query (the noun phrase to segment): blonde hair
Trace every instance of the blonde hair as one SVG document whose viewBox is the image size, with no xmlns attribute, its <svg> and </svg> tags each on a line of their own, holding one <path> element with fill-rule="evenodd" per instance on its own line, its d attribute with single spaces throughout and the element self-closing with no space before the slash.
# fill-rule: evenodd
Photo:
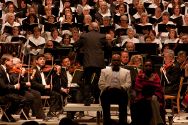
<svg viewBox="0 0 188 125">
<path fill-rule="evenodd" d="M 137 59 L 140 59 L 140 63 L 142 63 L 140 65 L 144 64 L 143 63 L 143 57 L 140 55 L 135 55 L 131 56 L 131 58 L 129 64 L 129 65 L 134 66 L 135 66 L 135 61 L 136 63 Z"/>
</svg>

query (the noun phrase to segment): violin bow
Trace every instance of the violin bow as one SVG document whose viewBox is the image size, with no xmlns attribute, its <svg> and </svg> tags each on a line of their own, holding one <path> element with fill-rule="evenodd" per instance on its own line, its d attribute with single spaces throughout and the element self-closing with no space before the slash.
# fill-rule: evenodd
<svg viewBox="0 0 188 125">
<path fill-rule="evenodd" d="M 22 62 L 21 70 L 23 66 L 24 56 L 24 54 L 20 54 L 19 60 L 20 58 L 21 60 L 21 64 Z M 18 76 L 18 82 L 20 85 L 20 80 L 22 71 L 21 71 Z M 24 45 L 22 43 L 21 52 L 24 50 Z"/>
</svg>

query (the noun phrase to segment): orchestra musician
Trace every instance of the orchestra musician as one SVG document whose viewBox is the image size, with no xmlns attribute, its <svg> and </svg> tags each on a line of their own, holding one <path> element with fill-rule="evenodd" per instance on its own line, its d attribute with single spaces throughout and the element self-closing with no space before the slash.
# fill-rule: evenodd
<svg viewBox="0 0 188 125">
<path fill-rule="evenodd" d="M 32 104 L 31 102 L 30 106 L 32 110 L 32 116 L 36 116 L 37 119 L 43 119 L 45 116 L 44 112 L 42 108 L 42 103 L 41 96 L 40 92 L 39 92 L 35 90 L 30 88 L 31 87 L 30 76 L 31 75 L 35 73 L 37 71 L 33 70 L 24 68 L 22 63 L 20 59 L 15 57 L 13 59 L 13 67 L 10 71 L 10 75 L 12 79 L 13 78 L 15 83 L 20 83 L 20 94 L 26 98 L 29 98 L 27 99 L 32 100 Z M 24 111 L 28 118 L 29 116 L 29 112 L 30 108 L 28 108 L 24 110 Z M 21 115 L 20 118 L 23 119 L 25 118 Z"/>
<path fill-rule="evenodd" d="M 161 75 L 162 73 L 161 84 L 164 86 L 165 90 L 165 94 L 172 95 L 177 95 L 177 94 L 179 87 L 180 75 L 181 71 L 179 66 L 178 68 L 177 64 L 176 66 L 174 62 L 175 60 L 174 55 L 174 51 L 170 49 L 166 51 L 165 50 L 164 57 L 164 64 L 160 69 Z"/>
<path fill-rule="evenodd" d="M 78 84 L 72 83 L 73 73 L 78 67 L 72 66 L 71 67 L 71 62 L 69 58 L 69 57 L 65 56 L 67 57 L 63 57 L 61 62 L 61 66 L 56 66 L 56 74 L 53 78 L 53 88 L 56 92 L 60 93 L 63 97 L 63 103 L 65 104 L 68 99 L 68 102 L 77 103 L 81 103 L 82 101 L 82 97 L 80 89 L 82 87 L 78 87 Z M 76 112 L 67 112 L 67 117 L 74 119 L 74 116 Z"/>
<path fill-rule="evenodd" d="M 3 54 L 2 58 L 1 56 L 0 74 L 0 94 L 1 102 L 5 103 L 3 104 L 9 104 L 10 102 L 10 105 L 6 111 L 5 111 L 7 116 L 6 118 L 5 114 L 2 115 L 1 120 L 4 121 L 9 122 L 10 119 L 10 122 L 14 122 L 16 121 L 12 116 L 12 114 L 17 112 L 20 108 L 23 108 L 27 106 L 25 105 L 30 103 L 29 100 L 28 100 L 19 94 L 20 87 L 20 83 L 18 83 L 14 84 L 14 83 L 10 77 L 9 73 L 8 73 L 11 68 L 12 68 L 13 64 L 13 56 L 9 54 Z"/>
<path fill-rule="evenodd" d="M 60 108 L 58 107 L 60 107 L 57 100 L 59 100 L 61 97 L 58 93 L 52 90 L 53 87 L 51 82 L 52 78 L 51 76 L 53 75 L 47 75 L 51 77 L 45 78 L 44 72 L 42 70 L 45 65 L 45 60 L 46 62 L 45 56 L 43 54 L 39 54 L 36 58 L 35 60 L 36 66 L 32 69 L 37 71 L 34 73 L 36 74 L 32 74 L 31 79 L 31 88 L 39 92 L 42 96 L 45 95 L 45 96 L 48 95 L 50 96 L 50 108 L 48 113 L 47 116 L 50 117 L 56 116 L 56 112 L 58 112 Z"/>
</svg>

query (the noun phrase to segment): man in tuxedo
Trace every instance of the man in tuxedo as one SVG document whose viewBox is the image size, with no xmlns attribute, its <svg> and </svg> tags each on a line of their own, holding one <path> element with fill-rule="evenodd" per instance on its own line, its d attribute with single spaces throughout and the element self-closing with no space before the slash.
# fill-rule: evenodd
<svg viewBox="0 0 188 125">
<path fill-rule="evenodd" d="M 60 97 L 60 96 L 57 92 L 53 91 L 52 90 L 52 86 L 53 88 L 51 81 L 52 81 L 52 77 L 50 77 L 49 76 L 51 76 L 51 74 L 48 74 L 45 78 L 44 72 L 42 71 L 45 65 L 46 60 L 44 55 L 43 54 L 39 54 L 36 58 L 35 62 L 36 64 L 36 65 L 33 70 L 34 73 L 31 76 L 31 88 L 38 91 L 42 96 L 45 95 L 49 95 L 50 97 L 50 108 L 48 114 L 46 115 L 50 117 L 57 116 L 53 113 L 57 113 L 55 112 L 59 111 L 59 107 L 58 107 L 59 105 L 57 104 Z M 50 118 L 46 117 L 45 116 L 43 113 L 42 119 L 47 120 Z M 47 78 L 48 77 L 49 77 L 50 78 Z M 39 118 L 40 120 L 40 117 Z"/>
<path fill-rule="evenodd" d="M 99 81 L 99 87 L 101 91 L 101 97 L 100 95 L 101 104 L 103 111 L 103 125 L 109 125 L 111 124 L 110 113 L 110 104 L 118 104 L 119 106 L 119 125 L 127 125 L 127 111 L 128 97 L 127 92 L 130 86 L 131 86 L 131 82 L 130 71 L 126 69 L 120 67 L 121 59 L 119 54 L 114 54 L 112 57 L 112 64 L 111 66 L 101 70 L 101 73 Z"/>
<path fill-rule="evenodd" d="M 30 107 L 29 106 L 26 110 L 26 107 L 24 111 L 28 118 L 29 116 L 29 111 L 31 107 L 32 111 L 32 116 L 36 116 L 38 118 L 42 118 L 44 114 L 42 107 L 42 103 L 41 96 L 40 92 L 37 91 L 30 88 L 31 87 L 31 83 L 29 77 L 30 79 L 30 73 L 32 72 L 28 72 L 31 70 L 26 71 L 26 69 L 24 68 L 22 63 L 20 59 L 16 57 L 14 57 L 13 60 L 13 69 L 10 73 L 11 78 L 13 79 L 15 83 L 20 83 L 20 89 L 19 94 L 30 100 L 32 100 L 31 104 L 30 102 Z M 25 119 L 22 114 L 20 117 L 21 119 Z M 32 73 L 34 73 L 33 71 Z M 17 70 L 14 70 L 15 69 Z"/>
<path fill-rule="evenodd" d="M 13 56 L 8 54 L 4 54 L 1 58 L 0 73 L 0 93 L 1 103 L 5 104 L 5 105 L 10 103 L 10 105 L 6 111 L 5 111 L 8 117 L 9 118 L 7 118 L 4 113 L 1 118 L 2 121 L 8 121 L 13 122 L 17 121 L 10 115 L 14 113 L 15 113 L 20 109 L 24 107 L 27 103 L 28 102 L 29 104 L 29 100 L 28 100 L 22 96 L 18 94 L 19 88 L 20 90 L 20 83 L 14 84 L 14 83 L 10 78 L 8 71 L 12 68 L 13 64 Z"/>
<path fill-rule="evenodd" d="M 162 72 L 161 84 L 164 86 L 165 94 L 172 95 L 177 95 L 179 87 L 180 78 L 181 72 L 181 70 L 179 66 L 175 65 L 175 60 L 174 51 L 169 49 L 170 50 L 165 51 L 164 56 L 164 63 L 162 67 L 160 69 L 161 74 Z"/>
<path fill-rule="evenodd" d="M 104 56 L 104 50 L 106 50 L 111 47 L 110 46 L 108 42 L 107 43 L 105 34 L 100 34 L 99 31 L 99 25 L 95 22 L 93 22 L 89 27 L 89 32 L 87 33 L 82 34 L 79 41 L 74 44 L 75 46 L 76 47 L 81 48 L 83 52 L 83 58 L 84 76 L 84 100 L 85 105 L 90 105 L 95 97 L 95 103 L 98 103 L 99 101 L 99 97 L 100 91 L 97 84 L 98 84 L 98 80 L 100 75 L 101 69 L 105 67 Z"/>
</svg>

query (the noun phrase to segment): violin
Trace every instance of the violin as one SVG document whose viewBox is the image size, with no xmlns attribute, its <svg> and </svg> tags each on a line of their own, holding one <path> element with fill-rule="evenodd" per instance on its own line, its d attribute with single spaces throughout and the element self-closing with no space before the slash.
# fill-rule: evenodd
<svg viewBox="0 0 188 125">
<path fill-rule="evenodd" d="M 31 68 L 28 69 L 24 68 L 13 67 L 10 71 L 10 73 L 18 73 L 19 74 L 24 72 L 24 74 L 26 73 L 30 73 L 29 74 L 33 72 L 33 69 Z"/>
</svg>

